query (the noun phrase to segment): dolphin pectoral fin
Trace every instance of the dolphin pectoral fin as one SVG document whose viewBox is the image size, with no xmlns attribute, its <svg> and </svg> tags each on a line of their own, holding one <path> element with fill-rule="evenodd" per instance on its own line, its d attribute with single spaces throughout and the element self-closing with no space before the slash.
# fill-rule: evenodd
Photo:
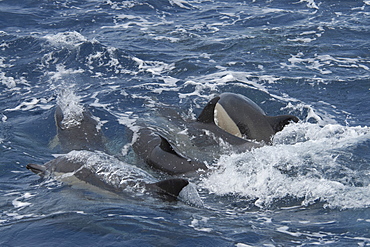
<svg viewBox="0 0 370 247">
<path fill-rule="evenodd" d="M 220 97 L 215 97 L 215 98 L 208 102 L 206 106 L 204 108 L 200 115 L 198 116 L 197 120 L 198 122 L 207 123 L 214 123 L 214 113 L 217 102 L 220 100 Z"/>
<path fill-rule="evenodd" d="M 296 116 L 290 115 L 283 115 L 279 116 L 266 116 L 267 119 L 269 123 L 275 132 L 275 133 L 281 131 L 285 126 L 291 122 L 293 122 L 297 123 L 299 120 Z"/>
<path fill-rule="evenodd" d="M 28 164 L 27 163 L 26 168 L 36 174 L 40 175 L 42 177 L 46 175 L 46 170 L 47 170 L 45 166 L 44 165 L 32 164 Z"/>
</svg>

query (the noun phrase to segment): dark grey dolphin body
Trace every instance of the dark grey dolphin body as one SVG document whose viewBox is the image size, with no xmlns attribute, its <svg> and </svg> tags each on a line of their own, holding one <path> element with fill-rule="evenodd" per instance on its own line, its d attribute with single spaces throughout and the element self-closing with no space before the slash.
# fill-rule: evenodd
<svg viewBox="0 0 370 247">
<path fill-rule="evenodd" d="M 32 164 L 28 164 L 26 168 L 43 177 L 52 177 L 71 184 L 77 181 L 94 186 L 98 188 L 119 194 L 128 192 L 129 191 L 138 193 L 144 191 L 153 194 L 158 195 L 162 198 L 171 201 L 177 199 L 185 190 L 187 194 L 192 193 L 193 198 L 187 202 L 200 206 L 202 203 L 195 189 L 191 186 L 187 180 L 178 178 L 164 180 L 158 182 L 149 174 L 137 167 L 121 162 L 113 157 L 100 152 L 80 151 L 73 151 L 65 155 L 60 156 L 42 165 Z M 180 199 L 188 199 L 184 197 Z"/>
<path fill-rule="evenodd" d="M 142 158 L 148 165 L 157 169 L 165 172 L 172 175 L 183 174 L 196 171 L 200 169 L 205 170 L 208 168 L 205 164 L 194 159 L 191 159 L 181 154 L 182 153 L 175 149 L 177 148 L 172 144 L 165 138 L 159 134 L 148 128 L 144 128 L 139 131 L 138 135 L 138 139 L 134 142 L 133 147 L 138 156 Z"/>
<path fill-rule="evenodd" d="M 104 137 L 101 131 L 98 127 L 98 122 L 88 110 L 84 108 L 81 116 L 79 118 L 81 119 L 76 119 L 76 124 L 69 126 L 64 123 L 64 114 L 61 107 L 57 106 L 55 112 L 55 120 L 57 128 L 57 141 L 61 148 L 63 152 L 68 152 L 74 150 L 98 150 L 103 151 L 105 150 Z"/>
<path fill-rule="evenodd" d="M 252 101 L 246 97 L 238 94 L 229 93 L 225 93 L 209 101 L 195 122 L 188 124 L 185 131 L 189 139 L 179 138 L 178 135 L 167 138 L 160 131 L 145 127 L 138 132 L 138 137 L 133 146 L 134 150 L 146 163 L 152 167 L 170 174 L 183 174 L 207 169 L 206 163 L 211 161 L 205 157 L 210 155 L 216 157 L 226 152 L 244 152 L 252 149 L 261 147 L 265 144 L 270 144 L 273 136 L 277 132 L 282 130 L 284 126 L 291 122 L 297 122 L 299 119 L 291 115 L 285 115 L 273 117 L 266 116 L 263 110 Z"/>
</svg>

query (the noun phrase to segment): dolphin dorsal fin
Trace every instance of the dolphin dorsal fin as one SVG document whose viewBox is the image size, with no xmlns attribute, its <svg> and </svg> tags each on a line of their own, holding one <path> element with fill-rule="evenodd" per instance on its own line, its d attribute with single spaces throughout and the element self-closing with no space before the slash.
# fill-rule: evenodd
<svg viewBox="0 0 370 247">
<path fill-rule="evenodd" d="M 220 98 L 221 97 L 216 97 L 210 101 L 204 108 L 200 115 L 198 116 L 197 120 L 198 122 L 207 123 L 214 123 L 214 115 L 215 107 Z"/>
<path fill-rule="evenodd" d="M 285 126 L 291 122 L 293 122 L 297 123 L 299 120 L 298 118 L 292 115 L 282 115 L 278 116 L 266 116 L 267 119 L 269 123 L 275 132 L 275 133 L 281 131 Z"/>
<path fill-rule="evenodd" d="M 178 197 L 182 189 L 190 183 L 185 179 L 177 178 L 174 179 L 169 179 L 161 181 L 158 182 L 153 184 L 154 185 L 158 188 L 159 188 L 159 191 L 158 192 L 166 194 L 176 198 L 177 197 Z"/>
<path fill-rule="evenodd" d="M 177 156 L 182 157 L 178 152 L 176 152 L 175 148 L 171 145 L 169 141 L 161 135 L 158 136 L 161 138 L 161 142 L 159 146 L 163 151 L 173 154 Z"/>
</svg>

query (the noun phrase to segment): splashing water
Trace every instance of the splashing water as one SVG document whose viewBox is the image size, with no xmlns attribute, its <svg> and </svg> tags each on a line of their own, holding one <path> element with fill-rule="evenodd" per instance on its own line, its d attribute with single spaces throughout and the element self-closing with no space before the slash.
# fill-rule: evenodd
<svg viewBox="0 0 370 247">
<path fill-rule="evenodd" d="M 223 156 L 219 159 L 217 166 L 211 174 L 202 180 L 203 186 L 215 194 L 222 195 L 232 194 L 246 197 L 254 201 L 255 205 L 262 208 L 272 206 L 277 201 L 287 198 L 294 198 L 306 206 L 319 201 L 324 202 L 326 206 L 336 208 L 358 208 L 370 206 L 369 170 L 359 170 L 353 169 L 348 165 L 352 150 L 362 143 L 370 140 L 370 129 L 366 127 L 348 127 L 337 125 L 327 125 L 320 128 L 317 124 L 301 123 L 287 127 L 276 135 L 273 146 L 266 146 L 246 153 Z"/>
<path fill-rule="evenodd" d="M 77 126 L 81 124 L 81 120 L 83 119 L 83 113 L 84 109 L 82 105 L 80 103 L 81 98 L 74 93 L 75 92 L 68 88 L 60 91 L 57 98 L 57 103 L 58 105 L 61 109 L 63 113 L 63 119 L 61 125 L 62 123 L 63 128 L 69 128 Z"/>
</svg>

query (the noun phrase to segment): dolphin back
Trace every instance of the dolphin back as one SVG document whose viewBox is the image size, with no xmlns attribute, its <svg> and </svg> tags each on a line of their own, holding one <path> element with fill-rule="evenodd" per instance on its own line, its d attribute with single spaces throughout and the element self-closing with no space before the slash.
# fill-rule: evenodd
<svg viewBox="0 0 370 247">
<path fill-rule="evenodd" d="M 274 133 L 276 133 L 282 130 L 283 130 L 284 127 L 290 123 L 293 122 L 297 123 L 299 120 L 296 116 L 290 115 L 282 115 L 278 116 L 266 116 L 266 118 L 269 123 L 274 131 Z"/>
<path fill-rule="evenodd" d="M 165 138 L 159 134 L 154 132 L 148 128 L 143 128 L 138 133 L 139 137 L 133 145 L 135 152 L 150 166 L 154 168 L 162 171 L 172 175 L 178 174 L 182 174 L 190 172 L 194 172 L 200 169 L 206 170 L 207 169 L 206 165 L 193 159 L 190 159 L 184 156 Z"/>
</svg>

